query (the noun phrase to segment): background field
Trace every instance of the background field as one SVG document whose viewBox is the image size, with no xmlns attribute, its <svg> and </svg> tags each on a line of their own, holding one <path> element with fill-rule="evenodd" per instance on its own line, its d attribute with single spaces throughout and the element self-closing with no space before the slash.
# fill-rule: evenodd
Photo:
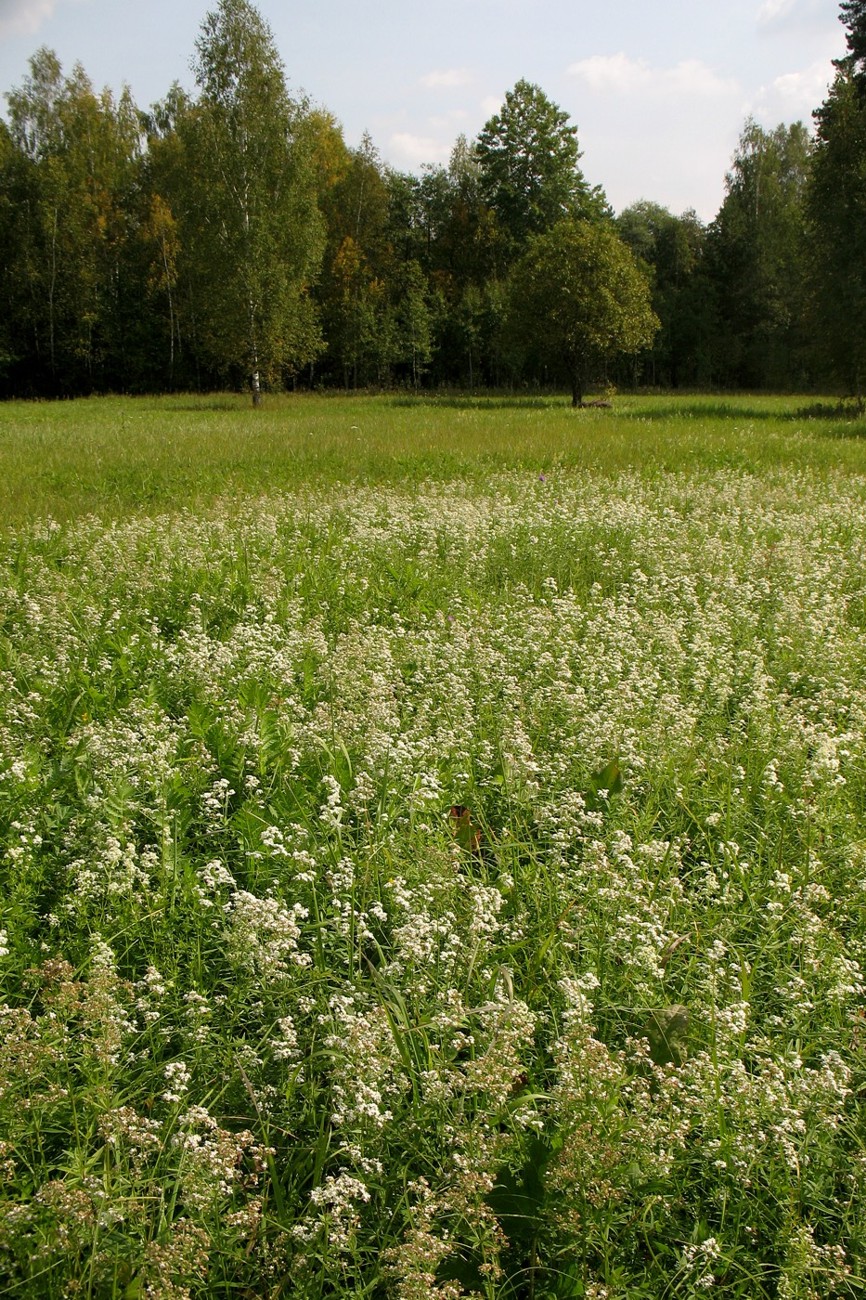
<svg viewBox="0 0 866 1300">
<path fill-rule="evenodd" d="M 866 1289 L 866 834 L 866 475 L 864 421 L 802 399 L 620 398 L 612 411 L 572 411 L 555 400 L 277 399 L 257 412 L 230 397 L 19 405 L 0 407 L 0 487 L 6 524 L 0 544 L 0 1273 L 5 1294 L 32 1297 L 341 1296 L 563 1300 L 716 1295 L 746 1299 L 861 1297 Z"/>
<path fill-rule="evenodd" d="M 39 403 L 6 403 L 0 410 L 0 514 L 9 523 L 44 514 L 63 521 L 91 511 L 106 517 L 208 504 L 216 498 L 286 490 L 308 483 L 405 483 L 426 478 L 469 478 L 502 469 L 586 468 L 606 475 L 632 467 L 643 473 L 736 467 L 758 470 L 776 465 L 859 470 L 866 464 L 866 421 L 841 408 L 837 399 L 712 396 L 617 398 L 612 411 L 572 411 L 564 398 L 270 397 L 262 410 L 252 411 L 248 398 L 224 395 L 214 397 L 118 398 Z"/>
</svg>

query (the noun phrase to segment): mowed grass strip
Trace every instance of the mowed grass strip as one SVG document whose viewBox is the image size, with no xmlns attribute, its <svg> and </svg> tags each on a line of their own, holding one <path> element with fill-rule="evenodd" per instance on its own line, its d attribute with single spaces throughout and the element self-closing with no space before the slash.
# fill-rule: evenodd
<svg viewBox="0 0 866 1300">
<path fill-rule="evenodd" d="M 777 464 L 859 472 L 866 468 L 866 422 L 841 409 L 835 399 L 754 396 L 616 397 L 612 409 L 572 411 L 563 397 L 303 396 L 270 396 L 258 411 L 242 396 L 109 397 L 69 402 L 9 403 L 0 406 L 0 516 L 8 525 L 45 515 L 61 521 L 92 512 L 106 519 L 206 505 L 214 500 L 292 490 L 303 485 L 348 482 L 375 484 L 471 478 L 506 469 L 580 469 L 608 475 L 626 469 L 685 472 L 730 466 L 757 471 Z"/>
</svg>

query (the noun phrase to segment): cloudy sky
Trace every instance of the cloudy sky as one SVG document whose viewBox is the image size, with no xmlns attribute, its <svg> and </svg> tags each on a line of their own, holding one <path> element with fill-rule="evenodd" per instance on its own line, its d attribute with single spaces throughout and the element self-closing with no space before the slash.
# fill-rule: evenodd
<svg viewBox="0 0 866 1300">
<path fill-rule="evenodd" d="M 258 7 L 271 26 L 292 87 L 334 112 L 353 146 L 367 129 L 386 162 L 414 171 L 423 163 L 444 163 L 459 132 L 473 138 L 519 77 L 539 84 L 577 123 L 586 179 L 602 186 L 617 211 L 643 197 L 680 212 L 692 206 L 707 221 L 715 215 L 724 193 L 724 176 L 743 124 L 750 113 L 765 127 L 801 119 L 809 123 L 832 75 L 831 60 L 846 51 L 836 0 L 620 0 L 606 5 L 594 0 L 309 0 L 260 0 Z M 189 65 L 201 20 L 214 0 L 0 0 L 0 91 L 8 91 L 26 76 L 29 56 L 42 44 L 55 50 L 67 72 L 79 60 L 97 87 L 128 84 L 142 108 L 163 97 L 173 80 L 192 87 Z"/>
</svg>

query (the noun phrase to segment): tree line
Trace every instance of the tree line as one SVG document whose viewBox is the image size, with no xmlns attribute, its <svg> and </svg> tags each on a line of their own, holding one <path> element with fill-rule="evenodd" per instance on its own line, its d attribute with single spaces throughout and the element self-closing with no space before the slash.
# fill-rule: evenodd
<svg viewBox="0 0 866 1300">
<path fill-rule="evenodd" d="M 615 215 L 601 190 L 582 175 L 576 127 L 539 87 L 519 80 L 474 141 L 458 138 L 447 166 L 426 166 L 417 177 L 384 165 L 368 135 L 351 149 L 331 113 L 290 92 L 270 29 L 248 0 L 222 0 L 202 24 L 193 62 L 195 93 L 175 87 L 146 113 L 136 107 L 128 90 L 97 92 L 80 65 L 66 76 L 54 52 L 40 48 L 20 86 L 7 94 L 8 120 L 0 125 L 0 396 L 42 396 L 246 387 L 296 387 L 570 385 L 576 404 L 590 381 L 675 387 L 808 388 L 829 382 L 861 395 L 866 343 L 866 0 L 842 0 L 848 50 L 810 132 L 801 122 L 767 130 L 747 120 L 727 177 L 724 202 L 712 223 L 644 200 Z"/>
</svg>

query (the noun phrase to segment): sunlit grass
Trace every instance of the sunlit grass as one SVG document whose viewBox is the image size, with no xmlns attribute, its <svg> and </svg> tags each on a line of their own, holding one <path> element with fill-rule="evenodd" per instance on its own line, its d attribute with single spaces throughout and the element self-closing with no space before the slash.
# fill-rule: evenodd
<svg viewBox="0 0 866 1300">
<path fill-rule="evenodd" d="M 856 1300 L 866 1289 L 866 482 L 862 422 L 778 398 L 617 398 L 614 411 L 572 412 L 560 401 L 301 398 L 272 399 L 257 413 L 235 398 L 3 406 L 1 411 L 7 527 L 0 539 L 0 1292 L 30 1300 L 205 1300 L 243 1296 L 415 1300 L 663 1300 L 712 1294 L 731 1300 Z"/>
<path fill-rule="evenodd" d="M 293 489 L 303 484 L 412 482 L 482 475 L 508 468 L 547 470 L 581 468 L 608 475 L 633 466 L 647 472 L 736 466 L 757 469 L 777 464 L 860 470 L 866 463 L 866 420 L 842 413 L 835 401 L 754 396 L 616 397 L 612 410 L 572 411 L 562 397 L 321 397 L 305 395 L 269 397 L 260 411 L 239 396 L 92 399 L 57 403 L 7 403 L 0 406 L 0 514 L 9 523 L 45 514 L 63 520 L 94 511 L 104 518 L 206 505 L 212 500 Z"/>
</svg>

